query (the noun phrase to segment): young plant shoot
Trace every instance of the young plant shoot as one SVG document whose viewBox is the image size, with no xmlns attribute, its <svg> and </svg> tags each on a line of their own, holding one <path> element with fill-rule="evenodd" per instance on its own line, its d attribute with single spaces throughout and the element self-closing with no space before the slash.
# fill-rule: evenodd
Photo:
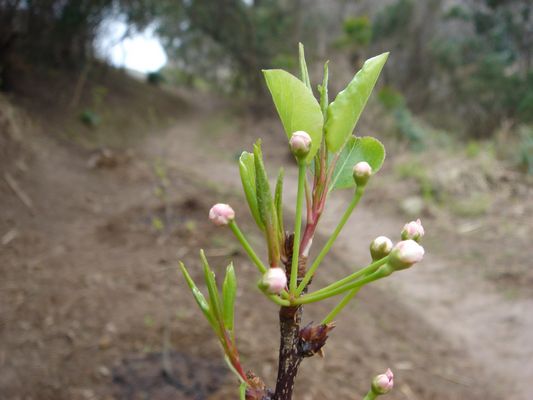
<svg viewBox="0 0 533 400">
<path fill-rule="evenodd" d="M 265 259 L 257 254 L 237 224 L 239 215 L 228 204 L 215 204 L 209 212 L 209 218 L 215 225 L 229 228 L 258 270 L 258 291 L 279 306 L 280 340 L 278 373 L 276 383 L 271 385 L 252 372 L 246 372 L 240 361 L 234 327 L 234 307 L 237 282 L 233 265 L 228 266 L 221 290 L 217 287 L 214 274 L 203 252 L 200 257 L 208 293 L 204 297 L 191 278 L 185 266 L 181 263 L 181 269 L 197 303 L 218 339 L 229 367 L 240 381 L 240 398 L 250 400 L 292 400 L 294 383 L 300 364 L 305 358 L 322 354 L 323 348 L 342 311 L 364 286 L 420 262 L 425 251 L 419 243 L 425 233 L 420 220 L 407 223 L 399 233 L 397 243 L 384 236 L 379 236 L 370 243 L 369 264 L 354 271 L 341 279 L 317 288 L 312 285 L 313 278 L 324 269 L 327 255 L 362 198 L 368 185 L 379 171 L 385 159 L 385 149 L 377 139 L 367 136 L 353 136 L 354 130 L 388 57 L 388 52 L 367 60 L 345 89 L 340 92 L 330 104 L 328 97 L 328 62 L 324 67 L 323 83 L 318 86 L 319 98 L 315 97 L 306 64 L 303 47 L 300 43 L 300 79 L 285 71 L 277 69 L 262 71 L 287 138 L 287 142 L 298 169 L 296 204 L 288 208 L 295 210 L 294 226 L 289 228 L 283 218 L 283 169 L 272 193 L 262 154 L 261 141 L 257 141 L 251 152 L 244 151 L 239 158 L 239 171 L 245 197 L 252 217 L 263 236 L 268 250 Z M 314 236 L 330 195 L 337 190 L 347 190 L 353 193 L 336 227 L 328 236 L 325 244 L 314 259 L 309 258 Z M 337 303 L 318 325 L 309 324 L 302 326 L 303 306 L 338 296 Z M 373 379 L 370 390 L 363 399 L 373 399 L 390 391 L 393 385 L 393 373 L 388 370 Z"/>
</svg>

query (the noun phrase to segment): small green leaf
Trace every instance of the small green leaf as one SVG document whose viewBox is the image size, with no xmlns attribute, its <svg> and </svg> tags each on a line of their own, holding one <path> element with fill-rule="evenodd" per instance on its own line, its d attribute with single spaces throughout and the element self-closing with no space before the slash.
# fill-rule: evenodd
<svg viewBox="0 0 533 400">
<path fill-rule="evenodd" d="M 233 332 L 234 324 L 234 309 L 237 287 L 237 283 L 234 268 L 232 262 L 227 266 L 225 278 L 223 284 L 222 294 L 223 302 L 223 311 L 224 323 L 226 328 L 229 332 Z"/>
<path fill-rule="evenodd" d="M 326 61 L 324 65 L 324 73 L 323 80 L 322 84 L 318 86 L 318 88 L 320 95 L 320 105 L 323 115 L 326 120 L 327 116 L 327 112 L 329 100 L 328 95 L 328 91 L 329 69 L 329 61 Z"/>
<path fill-rule="evenodd" d="M 214 273 L 211 269 L 208 263 L 207 259 L 203 250 L 200 250 L 200 256 L 203 264 L 204 270 L 204 274 L 206 285 L 208 289 L 209 295 L 209 299 L 210 307 L 213 311 L 214 316 L 219 323 L 223 321 L 221 303 L 217 286 Z"/>
<path fill-rule="evenodd" d="M 307 163 L 311 162 L 321 144 L 324 119 L 319 104 L 313 95 L 311 90 L 300 80 L 286 71 L 280 70 L 263 70 L 267 85 L 272 96 L 274 103 L 283 125 L 285 131 L 289 139 L 293 133 L 300 130 L 308 133 L 312 140 L 311 150 L 306 158 Z"/>
<path fill-rule="evenodd" d="M 279 259 L 279 242 L 277 239 L 277 232 L 278 234 L 276 211 L 270 188 L 268 177 L 263 162 L 261 148 L 261 143 L 259 140 L 254 146 L 254 160 L 256 175 L 256 189 L 258 209 L 260 217 L 265 227 L 265 233 L 267 240 L 270 264 L 274 263 L 276 264 Z"/>
<path fill-rule="evenodd" d="M 353 178 L 353 166 L 360 161 L 366 161 L 372 168 L 373 175 L 379 171 L 385 158 L 385 151 L 384 147 L 380 141 L 372 137 L 357 137 L 351 136 L 339 156 L 335 168 L 330 185 L 330 190 L 347 188 L 355 186 L 355 182 Z"/>
<path fill-rule="evenodd" d="M 280 168 L 277 179 L 275 191 L 275 196 L 274 200 L 276 212 L 277 219 L 278 235 L 278 240 L 282 243 L 285 234 L 284 232 L 283 209 L 283 195 L 282 197 L 283 188 L 284 172 L 283 168 Z"/>
<path fill-rule="evenodd" d="M 306 62 L 305 57 L 304 47 L 302 43 L 299 43 L 299 59 L 301 75 L 301 79 L 304 84 L 312 91 L 312 87 L 311 87 L 309 75 Z"/>
<path fill-rule="evenodd" d="M 219 328 L 216 322 L 215 316 L 212 313 L 209 305 L 207 301 L 194 282 L 190 276 L 184 264 L 180 261 L 180 267 L 186 281 L 188 285 L 192 292 L 194 298 L 201 310 L 212 327 L 218 334 Z"/>
<path fill-rule="evenodd" d="M 260 216 L 257 203 L 255 175 L 254 154 L 244 151 L 239 158 L 239 167 L 241 180 L 246 199 L 251 213 L 258 226 L 263 231 L 265 228 Z"/>
<path fill-rule="evenodd" d="M 336 153 L 342 148 L 346 141 L 352 133 L 359 118 L 367 102 L 386 61 L 389 53 L 384 53 L 366 61 L 362 68 L 344 90 L 340 92 L 332 103 L 328 106 L 327 121 L 325 125 L 326 139 L 326 143 L 329 151 Z"/>
</svg>

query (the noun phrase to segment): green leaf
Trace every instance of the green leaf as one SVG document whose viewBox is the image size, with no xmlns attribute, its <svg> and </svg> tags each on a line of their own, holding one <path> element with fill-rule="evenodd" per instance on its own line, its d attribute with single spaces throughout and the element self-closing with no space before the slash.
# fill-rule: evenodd
<svg viewBox="0 0 533 400">
<path fill-rule="evenodd" d="M 289 139 L 293 133 L 300 130 L 308 133 L 312 140 L 311 150 L 306 158 L 307 163 L 311 162 L 321 144 L 324 119 L 319 104 L 308 87 L 297 78 L 286 71 L 277 70 L 263 70 L 267 85 L 272 96 L 274 103 L 283 125 L 285 131 Z"/>
<path fill-rule="evenodd" d="M 335 167 L 329 190 L 349 188 L 355 186 L 355 182 L 353 178 L 353 168 L 355 164 L 361 161 L 366 161 L 372 168 L 373 174 L 377 173 L 381 167 L 385 158 L 385 149 L 382 143 L 378 140 L 372 137 L 357 137 L 351 136 L 340 154 Z"/>
<path fill-rule="evenodd" d="M 237 283 L 234 268 L 232 262 L 227 266 L 225 278 L 223 284 L 222 294 L 223 302 L 223 313 L 224 323 L 226 328 L 229 332 L 233 332 L 234 324 L 234 310 L 237 287 Z"/>
<path fill-rule="evenodd" d="M 188 285 L 192 292 L 193 296 L 199 307 L 208 321 L 217 334 L 219 332 L 219 328 L 216 322 L 215 316 L 213 314 L 207 301 L 190 276 L 184 264 L 180 261 L 180 267 L 186 281 Z"/>
<path fill-rule="evenodd" d="M 204 270 L 204 274 L 206 285 L 208 289 L 210 306 L 217 321 L 221 322 L 223 321 L 221 303 L 218 290 L 216 283 L 215 276 L 208 263 L 207 259 L 203 250 L 200 250 L 200 256 L 203 264 Z"/>
<path fill-rule="evenodd" d="M 258 208 L 256 190 L 254 156 L 252 153 L 244 151 L 239 158 L 239 167 L 241 180 L 246 199 L 251 213 L 258 226 L 261 230 L 265 229 L 264 225 L 261 219 Z"/>
<path fill-rule="evenodd" d="M 306 62 L 305 57 L 304 47 L 302 43 L 299 43 L 299 59 L 301 75 L 301 79 L 304 84 L 312 91 L 312 87 L 311 87 L 309 75 Z"/>
<path fill-rule="evenodd" d="M 263 162 L 261 148 L 261 142 L 259 140 L 254 146 L 254 160 L 256 175 L 256 187 L 257 201 L 260 218 L 265 227 L 265 233 L 267 240 L 270 264 L 275 263 L 279 260 L 279 242 L 277 239 L 277 233 L 278 233 L 276 212 L 273 199 L 271 193 L 269 181 Z"/>
<path fill-rule="evenodd" d="M 283 168 L 280 168 L 277 179 L 275 191 L 275 196 L 274 200 L 276 212 L 277 219 L 278 235 L 278 240 L 282 243 L 284 239 L 284 232 L 283 209 L 283 195 L 282 197 L 283 188 L 284 172 Z"/>
<path fill-rule="evenodd" d="M 366 61 L 362 68 L 344 90 L 339 93 L 336 98 L 328 107 L 327 120 L 325 125 L 326 139 L 326 143 L 329 151 L 336 153 L 342 148 L 346 141 L 352 133 L 359 118 L 367 102 L 386 61 L 389 53 L 384 53 Z"/>
<path fill-rule="evenodd" d="M 328 91 L 329 69 L 329 61 L 326 61 L 324 65 L 324 73 L 323 80 L 322 84 L 318 86 L 318 88 L 320 95 L 320 105 L 324 118 L 327 118 L 327 112 L 329 100 L 328 95 Z"/>
</svg>

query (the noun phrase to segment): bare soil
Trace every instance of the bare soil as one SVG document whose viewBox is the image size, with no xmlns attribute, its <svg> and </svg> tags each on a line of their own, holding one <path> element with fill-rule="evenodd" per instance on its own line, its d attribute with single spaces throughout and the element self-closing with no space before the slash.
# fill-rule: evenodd
<svg viewBox="0 0 533 400">
<path fill-rule="evenodd" d="M 0 179 L 0 369 L 0 399 L 237 399 L 235 379 L 225 368 L 216 342 L 177 270 L 177 259 L 183 260 L 197 280 L 201 281 L 197 252 L 202 247 L 220 274 L 231 259 L 236 264 L 239 283 L 237 319 L 240 352 L 244 365 L 273 385 L 277 360 L 278 331 L 276 307 L 256 290 L 257 272 L 225 229 L 213 227 L 206 219 L 208 208 L 217 201 L 232 203 L 246 232 L 256 232 L 239 193 L 235 156 L 261 135 L 271 146 L 267 153 L 269 164 L 289 161 L 280 140 L 269 133 L 276 125 L 259 126 L 215 112 L 219 104 L 192 100 L 173 128 L 163 132 L 154 131 L 117 162 L 90 169 L 86 163 L 94 154 L 77 145 L 57 141 L 45 127 L 24 132 L 24 147 L 2 167 L 33 202 L 28 208 L 4 178 Z M 444 257 L 456 239 L 445 235 L 428 241 L 430 257 L 418 269 L 390 278 L 390 282 L 366 288 L 341 318 L 326 347 L 326 358 L 305 360 L 297 384 L 295 399 L 354 399 L 363 397 L 373 376 L 390 366 L 395 372 L 396 387 L 389 399 L 498 399 L 516 388 L 515 399 L 528 399 L 527 394 L 511 379 L 521 372 L 531 378 L 531 344 L 525 341 L 531 322 L 523 307 L 532 299 L 526 295 L 506 300 L 486 279 L 475 279 L 471 269 L 458 276 L 462 263 Z M 392 209 L 380 209 L 388 194 L 378 187 L 361 210 L 313 284 L 319 287 L 367 260 L 366 245 L 376 233 L 393 234 L 401 229 L 402 218 Z M 166 204 L 153 194 L 158 182 L 153 170 L 156 160 L 163 160 L 170 184 Z M 333 302 L 307 307 L 304 318 L 307 322 L 320 320 Z M 332 203 L 332 214 L 324 219 L 324 234 L 342 208 L 343 195 Z M 437 219 L 428 219 L 428 232 L 438 232 L 441 225 Z M 294 190 L 289 169 L 286 196 L 292 198 Z M 507 336 L 505 345 L 497 343 L 496 328 Z M 154 216 L 165 222 L 162 232 L 154 227 Z M 260 249 L 260 238 L 254 235 L 252 242 Z M 501 358 L 502 351 L 510 351 L 509 358 Z M 113 154 L 126 153 L 118 147 Z M 477 310 L 471 296 L 479 301 Z"/>
</svg>

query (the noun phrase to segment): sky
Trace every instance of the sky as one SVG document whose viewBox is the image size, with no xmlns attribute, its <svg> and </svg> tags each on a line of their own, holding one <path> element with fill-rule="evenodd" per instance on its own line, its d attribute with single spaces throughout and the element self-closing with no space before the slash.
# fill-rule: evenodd
<svg viewBox="0 0 533 400">
<path fill-rule="evenodd" d="M 97 45 L 99 54 L 102 58 L 107 60 L 112 64 L 118 67 L 124 67 L 144 73 L 156 71 L 165 65 L 167 61 L 167 56 L 158 38 L 154 33 L 155 27 L 149 27 L 144 32 L 138 33 L 134 33 L 125 39 L 121 40 L 127 28 L 126 24 L 119 19 L 113 18 L 104 22 L 103 26 L 100 32 Z"/>
</svg>

